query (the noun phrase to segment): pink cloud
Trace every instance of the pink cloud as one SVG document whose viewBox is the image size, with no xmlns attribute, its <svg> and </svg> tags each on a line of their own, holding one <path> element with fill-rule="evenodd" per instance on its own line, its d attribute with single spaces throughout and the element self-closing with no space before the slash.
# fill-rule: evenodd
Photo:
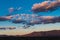
<svg viewBox="0 0 60 40">
<path fill-rule="evenodd" d="M 33 4 L 32 9 L 33 12 L 43 12 L 55 10 L 56 8 L 60 6 L 60 1 L 43 1 L 45 2 Z"/>
</svg>

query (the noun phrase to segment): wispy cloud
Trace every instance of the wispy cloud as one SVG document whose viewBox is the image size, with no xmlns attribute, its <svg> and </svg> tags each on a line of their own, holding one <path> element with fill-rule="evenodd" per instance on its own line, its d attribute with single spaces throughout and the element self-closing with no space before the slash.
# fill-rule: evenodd
<svg viewBox="0 0 60 40">
<path fill-rule="evenodd" d="M 11 7 L 7 10 L 9 11 L 9 15 L 12 15 L 13 12 L 19 11 L 22 7 L 14 8 L 15 7 Z"/>
</svg>

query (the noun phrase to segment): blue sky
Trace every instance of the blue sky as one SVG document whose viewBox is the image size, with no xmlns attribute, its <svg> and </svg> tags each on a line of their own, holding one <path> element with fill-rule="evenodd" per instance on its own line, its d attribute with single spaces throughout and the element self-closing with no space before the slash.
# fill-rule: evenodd
<svg viewBox="0 0 60 40">
<path fill-rule="evenodd" d="M 31 9 L 33 5 L 33 4 L 38 3 L 45 1 L 46 0 L 0 0 L 0 16 L 7 15 L 9 13 L 8 10 L 10 7 L 14 7 L 14 8 L 18 7 L 22 7 L 21 10 L 18 11 L 19 15 L 21 13 L 29 13 L 27 14 L 33 13 L 28 11 L 28 10 L 32 10 Z M 59 13 L 60 8 L 59 10 L 57 10 L 53 12 L 45 12 L 47 13 L 43 12 L 45 13 L 40 13 L 40 15 L 49 15 L 56 16 L 60 16 L 60 11 Z M 17 13 L 18 12 L 14 13 L 17 14 Z"/>
<path fill-rule="evenodd" d="M 20 7 L 21 7 L 21 11 L 20 9 L 19 11 L 14 13 L 15 14 L 19 13 L 17 14 L 26 13 L 31 14 L 33 13 L 28 10 L 32 10 L 31 9 L 33 5 L 33 4 L 38 3 L 45 1 L 46 0 L 0 0 L 0 16 L 4 16 L 8 14 L 9 14 L 8 9 L 11 7 L 15 7 L 13 8 Z M 52 12 L 42 12 L 38 13 L 41 15 L 48 16 L 60 16 L 60 9 L 58 9 Z M 22 25 L 20 24 L 15 24 L 7 21 L 3 22 L 5 21 L 1 22 L 0 21 L 0 26 L 14 26 L 18 27 Z M 48 27 L 52 26 L 51 27 L 53 26 L 56 25 L 57 28 L 57 26 L 60 27 L 60 26 L 57 22 L 57 24 L 54 24 L 50 25 L 46 24 L 47 26 L 46 27 L 50 26 Z M 40 25 L 39 24 L 40 28 L 42 28 L 40 27 L 42 26 L 46 26 L 45 25 L 41 25 L 41 26 Z M 35 26 L 35 28 L 36 28 L 36 27 Z M 54 28 L 55 27 L 53 27 L 53 28 Z"/>
<path fill-rule="evenodd" d="M 15 12 L 12 14 L 16 14 L 20 13 L 18 14 L 25 13 L 31 14 L 33 13 L 28 11 L 31 10 L 31 9 L 33 5 L 33 4 L 38 3 L 44 1 L 42 0 L 0 0 L 0 16 L 4 16 L 8 14 L 9 14 L 8 10 L 10 7 L 14 7 L 14 8 L 18 7 L 22 7 L 21 10 L 17 11 L 19 12 Z M 20 26 L 18 24 L 14 24 L 9 22 L 0 22 L 0 26 L 7 26 L 11 25 L 9 26 L 14 25 L 12 26 L 17 25 Z"/>
<path fill-rule="evenodd" d="M 38 3 L 44 0 L 0 0 L 0 14 L 1 12 L 0 16 L 3 15 L 9 14 L 8 13 L 8 8 L 12 7 L 16 8 L 17 7 L 22 7 L 22 9 L 18 12 L 21 13 L 31 13 L 27 11 L 30 10 L 31 10 L 32 5 L 35 3 Z"/>
</svg>

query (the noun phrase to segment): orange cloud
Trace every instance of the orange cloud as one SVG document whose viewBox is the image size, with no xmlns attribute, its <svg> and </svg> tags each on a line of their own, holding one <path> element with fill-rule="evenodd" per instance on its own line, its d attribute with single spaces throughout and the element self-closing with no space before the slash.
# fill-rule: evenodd
<svg viewBox="0 0 60 40">
<path fill-rule="evenodd" d="M 41 3 L 37 3 L 32 6 L 32 11 L 35 12 L 44 12 L 49 11 L 53 11 L 59 7 L 60 5 L 60 1 L 45 1 Z"/>
</svg>

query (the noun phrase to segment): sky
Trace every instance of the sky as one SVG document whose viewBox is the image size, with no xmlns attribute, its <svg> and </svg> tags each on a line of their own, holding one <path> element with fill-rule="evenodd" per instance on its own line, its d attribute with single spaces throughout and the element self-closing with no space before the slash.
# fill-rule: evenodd
<svg viewBox="0 0 60 40">
<path fill-rule="evenodd" d="M 22 14 L 22 13 L 25 13 L 25 14 L 32 14 L 34 12 L 30 11 L 34 3 L 35 4 L 35 3 L 40 3 L 46 0 L 0 0 L 0 16 L 5 16 L 9 14 L 9 11 L 8 10 L 9 8 L 13 7 L 13 8 L 18 8 L 18 7 L 21 7 L 21 9 L 15 12 L 13 12 L 13 14 Z M 14 30 L 5 30 L 5 31 L 4 30 L 0 30 L 0 34 L 10 34 L 10 35 L 13 35 L 15 33 L 15 35 L 18 34 L 19 36 L 20 34 L 30 33 L 35 31 L 45 31 L 45 30 L 48 31 L 48 30 L 59 30 L 60 29 L 60 25 L 59 25 L 60 23 L 55 23 L 55 24 L 39 24 L 39 25 L 34 25 L 34 26 L 32 26 L 29 28 L 28 29 L 24 29 L 22 28 L 23 24 L 15 24 L 11 22 L 8 22 L 8 21 L 0 21 L 0 27 L 17 27 L 17 29 Z M 52 12 L 39 12 L 38 15 L 43 15 L 43 16 L 60 16 L 60 9 L 58 9 Z M 20 28 L 20 29 L 19 28 Z M 14 31 L 14 32 L 13 32 Z M 12 32 L 13 32 L 13 33 Z"/>
<path fill-rule="evenodd" d="M 27 11 L 30 10 L 31 10 L 32 5 L 35 3 L 42 2 L 39 0 L 40 1 L 34 0 L 0 0 L 0 6 L 1 4 L 0 9 L 1 14 L 0 15 L 4 15 L 8 14 L 8 8 L 12 7 L 16 8 L 17 7 L 22 7 L 22 9 L 18 12 L 21 13 L 31 13 Z M 43 1 L 44 0 L 42 0 L 42 1 Z"/>
<path fill-rule="evenodd" d="M 8 10 L 10 7 L 14 7 L 14 8 L 18 7 L 22 7 L 20 8 L 22 9 L 17 12 L 12 13 L 14 14 L 19 14 L 23 13 L 27 14 L 31 14 L 33 13 L 28 11 L 32 9 L 31 8 L 34 3 L 38 3 L 43 1 L 45 0 L 37 0 L 39 1 L 35 0 L 0 0 L 0 6 L 1 4 L 0 9 L 0 16 L 4 16 L 8 14 L 9 14 Z M 0 26 L 10 26 L 8 25 L 12 26 L 11 25 L 13 26 L 17 24 L 12 24 L 8 22 L 0 22 Z M 18 23 L 17 26 L 19 26 Z"/>
</svg>

